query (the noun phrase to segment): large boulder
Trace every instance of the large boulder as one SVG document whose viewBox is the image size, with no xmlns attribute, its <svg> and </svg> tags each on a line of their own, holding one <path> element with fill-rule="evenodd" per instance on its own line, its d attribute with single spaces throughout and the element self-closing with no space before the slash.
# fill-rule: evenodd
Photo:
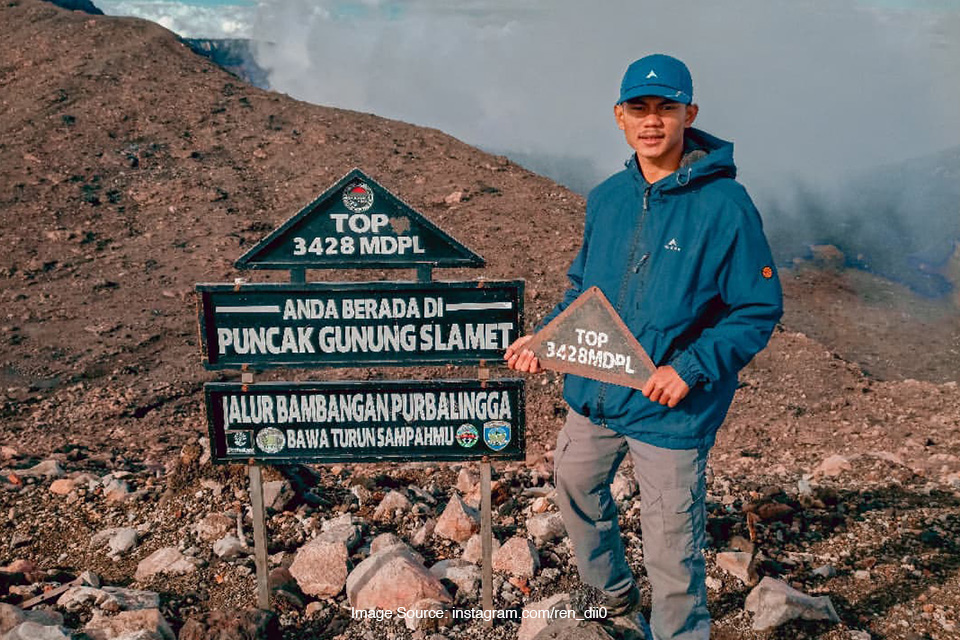
<svg viewBox="0 0 960 640">
<path fill-rule="evenodd" d="M 373 520 L 377 522 L 389 522 L 394 521 L 397 517 L 410 510 L 412 505 L 409 499 L 402 493 L 393 489 L 385 495 L 375 510 L 373 516 Z"/>
<path fill-rule="evenodd" d="M 533 516 L 527 519 L 526 524 L 527 531 L 532 537 L 535 543 L 538 547 L 562 537 L 567 533 L 561 515 L 556 512 L 552 512 Z"/>
<path fill-rule="evenodd" d="M 474 598 L 479 591 L 478 586 L 481 580 L 481 569 L 474 564 L 461 559 L 454 558 L 440 561 L 436 563 L 429 569 L 430 573 L 441 580 L 447 579 L 457 587 L 457 593 L 468 599 Z"/>
<path fill-rule="evenodd" d="M 559 611 L 571 610 L 569 593 L 558 593 L 548 598 L 528 604 L 524 609 L 521 623 L 516 640 L 531 640 L 554 619 L 561 620 Z"/>
<path fill-rule="evenodd" d="M 63 624 L 63 616 L 59 613 L 55 611 L 45 610 L 23 610 L 13 605 L 4 603 L 0 603 L 0 636 L 21 625 L 26 622 L 30 622 L 44 626 L 55 626 Z"/>
<path fill-rule="evenodd" d="M 458 494 L 454 493 L 436 524 L 434 530 L 435 535 L 460 543 L 467 541 L 475 533 L 480 530 L 480 520 L 478 511 L 468 506 Z"/>
<path fill-rule="evenodd" d="M 44 625 L 36 622 L 26 621 L 21 623 L 3 635 L 3 640 L 70 640 L 73 634 L 70 630 L 58 625 Z"/>
<path fill-rule="evenodd" d="M 196 559 L 185 556 L 173 547 L 165 547 L 158 550 L 139 562 L 134 578 L 139 581 L 147 580 L 158 574 L 181 575 L 195 572 L 198 563 Z"/>
<path fill-rule="evenodd" d="M 430 599 L 452 604 L 453 599 L 439 580 L 433 575 L 403 546 L 393 546 L 370 556 L 358 565 L 347 577 L 346 587 L 349 603 L 355 609 L 369 609 L 396 610 L 402 607 L 409 609 L 421 600 Z"/>
<path fill-rule="evenodd" d="M 828 620 L 832 622 L 839 622 L 839 618 L 828 596 L 813 597 L 796 590 L 784 582 L 770 577 L 764 577 L 756 587 L 748 595 L 745 604 L 745 609 L 754 614 L 753 629 L 758 630 L 766 630 L 780 625 L 790 620 L 798 618 L 809 620 Z"/>
<path fill-rule="evenodd" d="M 176 640 L 176 636 L 163 616 L 158 609 L 142 609 L 131 611 L 125 611 L 113 616 L 104 616 L 97 611 L 84 628 L 85 634 L 92 640 L 112 640 L 125 635 L 139 633 L 138 638 L 157 640 Z"/>
<path fill-rule="evenodd" d="M 539 557 L 536 548 L 530 540 L 525 537 L 518 536 L 507 540 L 493 555 L 492 563 L 494 570 L 520 577 L 533 577 L 539 567 Z"/>
<path fill-rule="evenodd" d="M 317 538 L 312 540 L 299 549 L 289 569 L 303 593 L 323 598 L 336 596 L 346 584 L 348 572 L 347 562 L 349 554 L 346 545 L 339 541 L 330 542 Z"/>
</svg>

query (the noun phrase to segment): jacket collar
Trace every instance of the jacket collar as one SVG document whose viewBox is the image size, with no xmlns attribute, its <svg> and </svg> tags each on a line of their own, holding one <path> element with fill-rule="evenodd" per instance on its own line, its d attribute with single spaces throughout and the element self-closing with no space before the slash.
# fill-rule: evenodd
<svg viewBox="0 0 960 640">
<path fill-rule="evenodd" d="M 736 178 L 736 168 L 733 158 L 733 143 L 713 136 L 701 130 L 691 127 L 686 130 L 684 138 L 684 155 L 679 169 L 652 184 L 647 182 L 640 170 L 635 153 L 625 163 L 629 172 L 643 189 L 649 187 L 657 191 L 668 191 L 683 188 L 689 184 L 716 177 L 725 177 Z"/>
</svg>

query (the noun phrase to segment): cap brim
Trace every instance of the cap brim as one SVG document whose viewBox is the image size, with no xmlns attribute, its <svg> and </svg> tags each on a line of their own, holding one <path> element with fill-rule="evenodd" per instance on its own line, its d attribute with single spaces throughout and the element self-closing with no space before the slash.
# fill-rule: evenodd
<svg viewBox="0 0 960 640">
<path fill-rule="evenodd" d="M 632 99 L 648 96 L 663 97 L 684 104 L 692 104 L 692 96 L 684 92 L 673 88 L 660 85 L 647 84 L 634 87 L 621 92 L 617 105 Z"/>
</svg>

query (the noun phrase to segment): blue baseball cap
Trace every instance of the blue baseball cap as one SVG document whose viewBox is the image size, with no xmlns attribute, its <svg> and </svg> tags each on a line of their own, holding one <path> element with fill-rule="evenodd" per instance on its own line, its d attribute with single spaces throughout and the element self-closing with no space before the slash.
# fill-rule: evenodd
<svg viewBox="0 0 960 640">
<path fill-rule="evenodd" d="M 691 75 L 688 68 L 682 61 L 664 54 L 652 54 L 635 61 L 627 69 L 622 79 L 618 104 L 643 96 L 656 96 L 687 104 L 692 103 L 693 87 Z"/>
</svg>

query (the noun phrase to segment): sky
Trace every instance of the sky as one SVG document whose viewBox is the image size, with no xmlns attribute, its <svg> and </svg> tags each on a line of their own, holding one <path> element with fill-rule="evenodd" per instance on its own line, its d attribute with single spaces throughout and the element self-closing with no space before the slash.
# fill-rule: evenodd
<svg viewBox="0 0 960 640">
<path fill-rule="evenodd" d="M 270 87 L 306 101 L 365 111 L 439 129 L 489 151 L 506 153 L 580 190 L 618 168 L 629 152 L 613 123 L 612 108 L 620 76 L 630 61 L 654 50 L 682 57 L 693 70 L 696 101 L 701 104 L 700 126 L 735 143 L 742 176 L 756 181 L 760 190 L 777 190 L 789 178 L 826 182 L 869 162 L 905 159 L 960 144 L 960 0 L 689 0 L 645 5 L 634 0 L 605 0 L 601 12 L 578 0 L 318 0 L 98 0 L 105 13 L 149 18 L 186 37 L 242 37 L 274 45 L 261 47 L 257 62 L 270 71 Z"/>
<path fill-rule="evenodd" d="M 671 2 L 545 0 L 93 0 L 106 14 L 138 16 L 156 21 L 185 37 L 240 37 L 254 40 L 258 65 L 268 70 L 271 88 L 309 102 L 367 112 L 441 130 L 489 152 L 503 154 L 582 193 L 619 168 L 631 152 L 612 119 L 621 74 L 632 60 L 654 51 L 673 54 L 687 62 L 694 75 L 694 99 L 701 106 L 697 126 L 734 143 L 739 176 L 764 211 L 783 211 L 813 193 L 835 202 L 817 224 L 831 224 L 836 216 L 871 214 L 856 208 L 861 198 L 849 189 L 879 167 L 899 164 L 960 146 L 960 0 L 675 0 Z M 943 211 L 914 210 L 906 203 L 893 212 L 918 229 L 947 227 L 923 223 L 923 216 L 947 216 L 960 221 L 960 204 Z M 806 237 L 824 237 L 822 229 L 806 229 Z M 923 249 L 917 242 L 907 243 L 905 252 Z M 930 188 L 956 188 L 948 181 Z"/>
</svg>

